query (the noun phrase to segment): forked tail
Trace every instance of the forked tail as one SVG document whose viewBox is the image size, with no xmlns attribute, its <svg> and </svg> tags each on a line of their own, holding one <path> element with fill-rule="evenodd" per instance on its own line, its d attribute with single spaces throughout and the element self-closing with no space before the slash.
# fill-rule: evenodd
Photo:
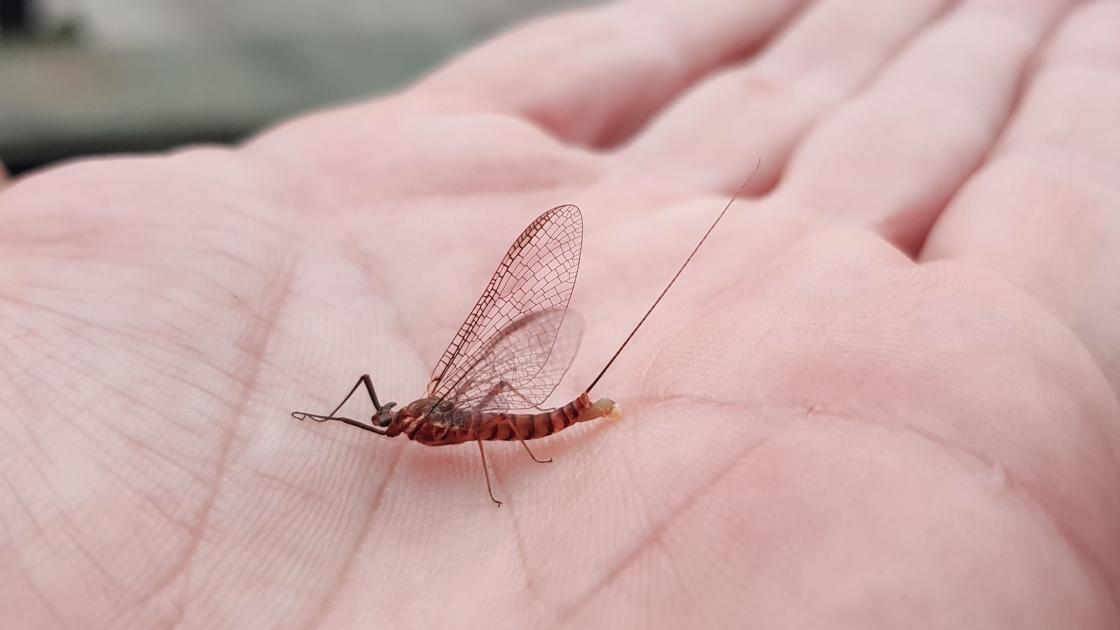
<svg viewBox="0 0 1120 630">
<path fill-rule="evenodd" d="M 740 186 L 701 238 L 684 262 L 639 321 L 588 387 L 583 391 L 589 394 L 610 367 L 669 290 L 732 205 L 759 169 L 761 162 L 761 157 L 751 173 Z"/>
</svg>

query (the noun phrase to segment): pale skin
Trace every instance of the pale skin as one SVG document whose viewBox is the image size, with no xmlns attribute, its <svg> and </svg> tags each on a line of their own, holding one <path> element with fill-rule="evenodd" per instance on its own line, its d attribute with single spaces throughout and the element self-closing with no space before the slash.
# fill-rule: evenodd
<svg viewBox="0 0 1120 630">
<path fill-rule="evenodd" d="M 168 155 L 86 160 L 5 182 L 0 193 L 0 608 L 9 627 L 215 628 L 480 627 L 791 627 L 1114 628 L 1120 625 L 1120 288 L 1120 3 L 1028 2 L 711 2 L 704 9 L 676 2 L 617 5 L 539 21 L 497 38 L 390 97 L 296 118 L 234 148 L 191 148 Z M 476 444 L 431 448 L 330 423 L 296 422 L 289 411 L 329 411 L 361 373 L 371 373 L 381 401 L 411 402 L 512 238 L 541 210 L 565 202 L 583 207 L 586 243 L 573 305 L 586 322 L 581 349 L 560 392 L 570 398 L 587 385 L 759 157 L 762 169 L 679 282 L 592 395 L 613 397 L 626 414 L 620 422 L 593 421 L 531 444 L 539 465 L 515 442 L 487 445 L 498 509 L 486 495 Z M 367 419 L 373 410 L 353 400 L 347 415 Z"/>
</svg>

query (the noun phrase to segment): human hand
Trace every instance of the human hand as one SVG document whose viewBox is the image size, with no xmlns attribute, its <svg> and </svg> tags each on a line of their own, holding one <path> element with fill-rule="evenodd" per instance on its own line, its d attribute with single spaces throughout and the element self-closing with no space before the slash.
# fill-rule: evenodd
<svg viewBox="0 0 1120 630">
<path fill-rule="evenodd" d="M 682 627 L 1116 627 L 1120 620 L 1120 336 L 1118 159 L 1120 155 L 1120 4 L 948 2 L 712 2 L 700 9 L 677 3 L 620 4 L 540 21 L 484 45 L 396 96 L 295 119 L 234 150 L 196 147 L 167 156 L 86 160 L 19 179 L 0 194 L 3 444 L 0 460 L 0 606 L 8 627 Z M 598 371 L 759 157 L 762 169 L 649 321 L 597 388 L 623 406 L 622 422 L 582 424 L 532 446 L 553 464 L 533 464 L 516 443 L 487 449 L 500 510 L 488 500 L 475 446 L 430 448 L 337 426 L 294 422 L 291 410 L 327 411 L 363 371 L 371 373 L 382 398 L 405 403 L 421 395 L 429 372 L 513 237 L 538 213 L 561 202 L 581 205 L 587 233 L 574 303 L 586 322 L 585 339 L 561 393 L 574 394 Z"/>
</svg>

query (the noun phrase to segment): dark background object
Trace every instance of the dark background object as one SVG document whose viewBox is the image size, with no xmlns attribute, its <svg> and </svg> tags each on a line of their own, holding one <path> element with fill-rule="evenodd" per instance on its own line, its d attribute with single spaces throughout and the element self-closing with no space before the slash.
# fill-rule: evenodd
<svg viewBox="0 0 1120 630">
<path fill-rule="evenodd" d="M 158 150 L 192 142 L 228 142 L 238 140 L 272 122 L 320 106 L 354 100 L 399 88 L 466 47 L 519 20 L 588 2 L 565 0 L 487 0 L 471 3 L 443 0 L 404 4 L 391 0 L 199 0 L 189 3 L 173 0 L 58 0 L 50 4 L 23 0 L 0 0 L 0 159 L 13 174 L 70 157 L 100 153 Z"/>
<path fill-rule="evenodd" d="M 27 30 L 30 5 L 30 0 L 0 0 L 0 29 L 4 32 L 17 32 Z"/>
</svg>

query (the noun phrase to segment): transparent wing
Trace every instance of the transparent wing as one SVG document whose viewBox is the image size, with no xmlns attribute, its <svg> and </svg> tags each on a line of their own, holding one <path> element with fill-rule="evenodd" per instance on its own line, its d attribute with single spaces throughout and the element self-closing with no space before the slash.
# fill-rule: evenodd
<svg viewBox="0 0 1120 630">
<path fill-rule="evenodd" d="M 578 207 L 567 205 L 552 208 L 533 221 L 515 241 L 502 260 L 483 293 L 437 364 L 428 387 L 427 397 L 451 403 L 462 412 L 530 408 L 542 403 L 555 388 L 574 356 L 581 328 L 574 319 L 574 325 L 565 326 L 564 341 L 557 343 L 577 277 L 582 240 L 582 219 Z"/>
<path fill-rule="evenodd" d="M 538 406 L 550 396 L 564 376 L 577 352 L 582 333 L 582 321 L 574 311 L 551 310 L 527 315 L 513 322 L 492 338 L 492 342 L 475 356 L 475 363 L 448 393 L 445 400 L 452 401 L 457 414 L 467 415 L 473 412 L 519 410 Z"/>
</svg>

